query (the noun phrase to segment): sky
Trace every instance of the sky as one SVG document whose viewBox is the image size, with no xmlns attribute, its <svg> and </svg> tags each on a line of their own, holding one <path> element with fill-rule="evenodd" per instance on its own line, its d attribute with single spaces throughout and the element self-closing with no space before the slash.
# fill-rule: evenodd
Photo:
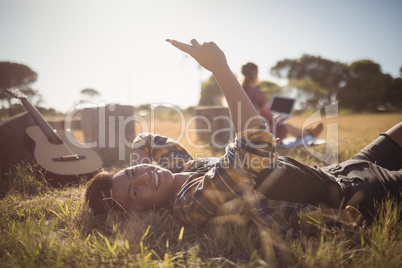
<svg viewBox="0 0 402 268">
<path fill-rule="evenodd" d="M 92 0 L 0 0 L 0 61 L 9 61 L 27 65 L 39 75 L 37 81 L 31 86 L 43 96 L 42 106 L 67 113 L 84 97 L 79 93 L 86 88 L 95 89 L 102 95 L 92 102 L 101 102 L 134 105 L 149 103 L 173 104 L 183 108 L 196 105 L 200 97 L 201 81 L 208 79 L 212 73 L 201 69 L 195 61 L 166 42 L 167 37 L 188 43 L 194 37 L 200 42 L 214 41 L 225 53 L 230 67 L 235 74 L 239 75 L 242 64 L 252 61 L 259 66 L 259 78 L 283 85 L 287 83 L 270 75 L 270 69 L 279 61 L 285 59 L 299 59 L 304 53 L 348 64 L 359 59 L 369 59 L 379 64 L 384 72 L 396 78 L 402 65 L 402 0 L 342 0 L 332 1 L 310 0 L 246 0 L 148 0 Z"/>
</svg>

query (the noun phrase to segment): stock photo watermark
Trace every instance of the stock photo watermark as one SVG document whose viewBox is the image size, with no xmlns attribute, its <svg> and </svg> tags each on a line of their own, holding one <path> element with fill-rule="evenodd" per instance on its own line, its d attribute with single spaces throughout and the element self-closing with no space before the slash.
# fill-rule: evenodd
<svg viewBox="0 0 402 268">
<path fill-rule="evenodd" d="M 238 124 L 238 129 L 248 129 L 248 125 L 254 118 L 248 118 L 243 128 L 239 128 L 241 111 L 240 102 L 237 117 L 239 122 L 233 122 L 231 116 L 219 114 L 207 116 L 196 114 L 189 116 L 181 109 L 175 105 L 164 103 L 150 104 L 148 112 L 144 115 L 134 114 L 134 107 L 110 104 L 103 101 L 96 103 L 81 103 L 70 109 L 66 116 L 64 130 L 70 129 L 74 117 L 80 112 L 82 117 L 81 123 L 85 138 L 85 142 L 78 142 L 71 132 L 66 131 L 66 136 L 74 146 L 93 149 L 114 148 L 118 150 L 118 159 L 133 162 L 134 156 L 127 159 L 127 153 L 131 151 L 134 138 L 141 133 L 152 133 L 156 134 L 157 110 L 163 107 L 170 110 L 169 114 L 173 117 L 178 118 L 177 123 L 171 125 L 176 131 L 176 136 L 171 138 L 175 141 L 185 140 L 188 146 L 201 150 L 209 148 L 222 149 L 235 140 L 234 124 Z M 328 164 L 338 163 L 338 123 L 325 124 L 326 135 L 324 151 L 317 151 L 307 137 L 302 137 L 301 143 L 309 153 L 319 160 Z M 338 103 L 334 102 L 311 114 L 303 123 L 302 129 L 323 121 L 323 116 L 327 119 L 338 117 Z M 241 141 L 251 148 L 263 149 L 270 144 L 255 144 L 246 137 Z M 171 145 L 154 143 L 148 145 L 155 149 L 162 148 Z M 203 156 L 203 152 L 197 153 L 197 157 Z M 271 131 L 275 133 L 275 126 Z"/>
</svg>

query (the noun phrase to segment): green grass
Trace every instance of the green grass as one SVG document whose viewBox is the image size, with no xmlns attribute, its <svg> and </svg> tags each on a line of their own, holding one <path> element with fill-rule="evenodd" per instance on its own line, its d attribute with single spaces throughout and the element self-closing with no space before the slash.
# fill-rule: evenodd
<svg viewBox="0 0 402 268">
<path fill-rule="evenodd" d="M 317 236 L 302 236 L 301 238 L 284 240 L 271 230 L 259 227 L 251 222 L 238 221 L 239 224 L 225 223 L 212 223 L 203 228 L 183 227 L 169 211 L 152 212 L 146 215 L 119 213 L 114 213 L 105 218 L 95 218 L 83 203 L 84 185 L 61 189 L 54 189 L 41 183 L 33 183 L 32 168 L 19 166 L 15 172 L 20 172 L 19 176 L 10 177 L 14 183 L 10 183 L 8 191 L 0 201 L 0 224 L 1 228 L 0 251 L 0 267 L 191 267 L 195 266 L 210 267 L 253 267 L 262 266 L 325 267 L 336 266 L 359 267 L 399 267 L 402 263 L 402 243 L 401 207 L 390 200 L 381 204 L 380 215 L 371 226 L 351 230 L 325 229 Z M 31 187 L 22 187 L 25 183 Z"/>
<path fill-rule="evenodd" d="M 402 226 L 401 222 L 402 208 L 390 199 L 378 206 L 380 212 L 378 218 L 368 227 L 352 229 L 324 229 L 316 236 L 305 236 L 284 239 L 268 228 L 262 228 L 251 222 L 238 219 L 236 224 L 229 222 L 213 222 L 202 228 L 184 226 L 168 211 L 151 212 L 145 215 L 132 213 L 114 213 L 105 218 L 95 218 L 84 204 L 83 197 L 85 190 L 84 182 L 74 187 L 55 189 L 36 179 L 34 166 L 19 164 L 0 175 L 0 267 L 265 267 L 402 267 Z M 347 159 L 367 142 L 359 140 L 366 134 L 362 132 L 353 139 L 339 139 L 348 143 L 342 144 L 339 153 L 340 161 Z M 290 151 L 282 152 L 307 164 L 323 165 L 302 148 Z M 400 121 L 399 114 L 395 121 Z"/>
</svg>

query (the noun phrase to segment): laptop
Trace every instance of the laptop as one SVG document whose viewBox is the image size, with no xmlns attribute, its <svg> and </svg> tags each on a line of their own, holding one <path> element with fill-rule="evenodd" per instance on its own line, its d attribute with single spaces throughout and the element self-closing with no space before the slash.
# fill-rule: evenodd
<svg viewBox="0 0 402 268">
<path fill-rule="evenodd" d="M 270 108 L 271 112 L 274 117 L 280 116 L 280 121 L 283 122 L 285 121 L 292 116 L 294 110 L 294 106 L 296 99 L 294 98 L 286 97 L 279 95 L 274 95 L 271 97 L 270 104 Z"/>
</svg>

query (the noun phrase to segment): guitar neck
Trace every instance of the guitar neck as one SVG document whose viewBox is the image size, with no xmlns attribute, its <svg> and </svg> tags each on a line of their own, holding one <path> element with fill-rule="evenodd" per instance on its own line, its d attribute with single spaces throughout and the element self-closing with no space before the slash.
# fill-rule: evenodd
<svg viewBox="0 0 402 268">
<path fill-rule="evenodd" d="M 52 127 L 46 122 L 39 112 L 26 98 L 22 98 L 21 101 L 24 106 L 28 111 L 31 115 L 37 124 L 41 129 L 47 137 L 49 141 L 50 142 L 54 144 L 60 144 L 64 143 L 62 141 L 54 131 Z"/>
</svg>

